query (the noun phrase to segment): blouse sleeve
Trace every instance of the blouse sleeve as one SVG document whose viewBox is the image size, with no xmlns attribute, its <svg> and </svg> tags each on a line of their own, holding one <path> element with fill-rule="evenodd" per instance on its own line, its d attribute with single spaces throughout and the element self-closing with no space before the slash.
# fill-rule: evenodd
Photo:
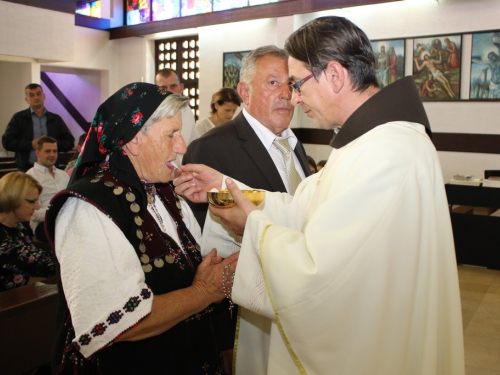
<svg viewBox="0 0 500 375">
<path fill-rule="evenodd" d="M 78 198 L 69 198 L 56 218 L 55 245 L 56 255 L 60 264 L 62 285 L 71 315 L 75 334 L 74 342 L 84 356 L 88 359 L 98 350 L 110 344 L 122 333 L 136 324 L 151 312 L 153 296 L 151 291 L 146 284 L 144 274 L 134 249 L 117 226 L 104 214 L 92 205 Z"/>
</svg>

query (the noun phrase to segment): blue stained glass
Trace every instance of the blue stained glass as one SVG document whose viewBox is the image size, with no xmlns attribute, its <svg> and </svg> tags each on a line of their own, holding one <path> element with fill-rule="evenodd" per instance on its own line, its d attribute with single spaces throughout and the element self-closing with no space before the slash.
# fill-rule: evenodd
<svg viewBox="0 0 500 375">
<path fill-rule="evenodd" d="M 152 17 L 153 21 L 156 21 L 180 17 L 180 0 L 152 0 Z"/>
<path fill-rule="evenodd" d="M 244 7 L 248 6 L 248 0 L 213 0 L 213 11 L 220 11 L 238 8 Z"/>
<path fill-rule="evenodd" d="M 150 12 L 150 0 L 127 0 L 127 20 L 126 25 L 134 25 L 142 23 L 146 23 L 151 21 Z"/>
<path fill-rule="evenodd" d="M 84 3 L 86 4 L 77 5 L 76 12 L 78 14 L 89 16 L 90 16 L 90 3 Z"/>
<path fill-rule="evenodd" d="M 95 0 L 97 1 L 94 1 L 76 5 L 76 13 L 78 14 L 99 18 L 101 17 L 101 11 L 100 0 Z"/>
<path fill-rule="evenodd" d="M 266 4 L 275 3 L 279 1 L 277 0 L 249 0 L 249 4 L 250 6 Z"/>
<path fill-rule="evenodd" d="M 188 16 L 199 14 L 212 12 L 212 4 L 211 0 L 181 0 L 181 17 Z"/>
</svg>

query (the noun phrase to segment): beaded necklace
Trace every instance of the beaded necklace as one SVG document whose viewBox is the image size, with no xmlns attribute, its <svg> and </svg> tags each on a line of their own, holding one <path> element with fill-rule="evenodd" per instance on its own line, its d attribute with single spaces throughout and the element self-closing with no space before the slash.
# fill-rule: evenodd
<svg viewBox="0 0 500 375">
<path fill-rule="evenodd" d="M 148 210 L 152 211 L 156 220 L 160 227 L 163 233 L 168 234 L 167 230 L 164 223 L 163 219 L 155 204 L 155 200 L 158 199 L 161 204 L 165 205 L 160 196 L 156 194 L 156 187 L 145 180 L 141 180 L 146 192 L 148 200 Z M 178 232 L 179 240 L 178 244 L 186 259 L 189 264 L 193 267 L 191 260 L 189 256 L 179 233 Z M 179 229 L 179 225 L 176 219 L 171 215 L 177 229 Z"/>
</svg>

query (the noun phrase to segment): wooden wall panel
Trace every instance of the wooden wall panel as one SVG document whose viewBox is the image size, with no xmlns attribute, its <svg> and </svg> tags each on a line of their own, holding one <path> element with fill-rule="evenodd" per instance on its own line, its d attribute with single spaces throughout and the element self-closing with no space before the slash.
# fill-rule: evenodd
<svg viewBox="0 0 500 375">
<path fill-rule="evenodd" d="M 433 133 L 432 141 L 438 151 L 466 152 L 477 153 L 481 153 L 500 154 L 500 135 L 496 134 L 453 133 Z M 334 134 L 332 130 L 328 130 L 304 128 L 297 128 L 293 130 L 299 140 L 303 143 L 311 144 L 328 145 Z"/>
</svg>

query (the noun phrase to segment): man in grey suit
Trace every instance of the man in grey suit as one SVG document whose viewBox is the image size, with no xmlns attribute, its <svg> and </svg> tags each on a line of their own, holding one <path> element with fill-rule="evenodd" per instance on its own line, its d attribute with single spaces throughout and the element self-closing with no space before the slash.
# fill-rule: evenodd
<svg viewBox="0 0 500 375">
<path fill-rule="evenodd" d="M 183 159 L 183 164 L 194 163 L 205 164 L 254 188 L 267 190 L 293 193 L 295 189 L 294 179 L 299 180 L 310 175 L 310 171 L 303 146 L 297 139 L 289 127 L 290 122 L 293 116 L 294 108 L 291 103 L 291 94 L 288 82 L 288 56 L 285 51 L 275 46 L 271 45 L 258 48 L 251 52 L 244 58 L 237 90 L 243 102 L 243 111 L 232 120 L 214 128 L 190 144 Z M 225 374 L 231 374 L 232 349 L 234 344 L 235 314 L 232 322 L 227 311 L 228 303 L 222 303 L 217 306 L 219 311 L 217 322 L 217 329 L 225 363 Z M 218 243 L 217 239 L 211 239 L 209 248 L 215 240 L 220 255 L 227 256 L 229 252 L 239 249 L 238 238 L 232 243 L 227 240 L 225 245 Z M 201 227 L 204 226 L 208 208 L 207 204 L 190 204 Z M 291 147 L 293 163 L 285 156 L 275 142 L 277 139 L 285 142 L 286 148 Z M 292 179 L 288 173 L 290 168 L 295 175 Z"/>
</svg>

